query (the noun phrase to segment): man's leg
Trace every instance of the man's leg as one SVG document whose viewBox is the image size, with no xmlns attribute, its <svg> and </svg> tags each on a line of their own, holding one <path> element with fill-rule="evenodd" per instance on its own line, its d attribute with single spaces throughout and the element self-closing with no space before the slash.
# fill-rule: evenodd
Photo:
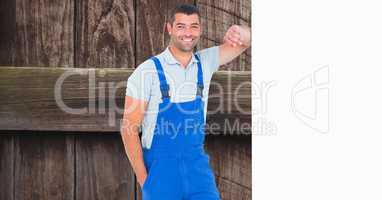
<svg viewBox="0 0 382 200">
<path fill-rule="evenodd" d="M 216 185 L 215 178 L 214 174 L 209 164 L 209 156 L 206 154 L 202 154 L 192 161 L 194 163 L 189 163 L 189 176 L 188 174 L 189 186 L 187 191 L 187 198 L 184 200 L 220 200 L 219 192 Z"/>
<path fill-rule="evenodd" d="M 143 200 L 182 200 L 182 187 L 180 179 L 179 171 L 179 167 L 178 163 L 176 159 L 168 158 L 159 158 L 154 160 L 151 167 L 146 180 L 143 186 L 142 191 L 142 196 Z"/>
</svg>

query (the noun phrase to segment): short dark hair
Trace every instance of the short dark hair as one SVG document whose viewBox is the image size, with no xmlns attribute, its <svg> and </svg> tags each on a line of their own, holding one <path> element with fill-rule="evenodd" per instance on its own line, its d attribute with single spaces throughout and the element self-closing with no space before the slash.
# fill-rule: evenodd
<svg viewBox="0 0 382 200">
<path fill-rule="evenodd" d="M 188 15 L 196 14 L 200 17 L 199 9 L 194 5 L 192 4 L 177 4 L 175 8 L 172 10 L 171 15 L 168 21 L 169 22 L 172 24 L 174 22 L 175 18 L 175 14 L 180 13 Z"/>
</svg>

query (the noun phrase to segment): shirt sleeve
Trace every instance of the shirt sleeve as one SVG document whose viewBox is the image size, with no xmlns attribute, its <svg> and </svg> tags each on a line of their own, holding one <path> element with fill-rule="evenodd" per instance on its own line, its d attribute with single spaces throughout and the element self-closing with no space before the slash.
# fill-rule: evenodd
<svg viewBox="0 0 382 200">
<path fill-rule="evenodd" d="M 142 100 L 149 101 L 151 92 L 152 78 L 152 73 L 151 66 L 148 62 L 144 62 L 136 68 L 133 72 L 129 77 L 127 81 L 126 92 L 126 96 L 128 96 L 133 97 L 133 98 Z"/>
<path fill-rule="evenodd" d="M 199 54 L 201 60 L 204 66 L 209 70 L 211 74 L 219 70 L 219 46 L 212 46 L 214 47 L 207 48 L 197 52 L 197 54 Z"/>
</svg>

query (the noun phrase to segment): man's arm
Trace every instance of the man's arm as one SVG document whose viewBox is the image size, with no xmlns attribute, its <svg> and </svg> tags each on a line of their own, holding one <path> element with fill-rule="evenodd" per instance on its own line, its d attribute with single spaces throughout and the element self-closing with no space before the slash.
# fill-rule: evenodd
<svg viewBox="0 0 382 200">
<path fill-rule="evenodd" d="M 232 25 L 227 31 L 224 37 L 223 42 L 224 43 L 219 46 L 219 65 L 223 65 L 231 61 L 245 51 L 251 44 L 251 37 L 250 28 L 246 26 L 240 25 Z"/>
<path fill-rule="evenodd" d="M 142 187 L 147 175 L 146 167 L 145 167 L 143 158 L 142 147 L 140 141 L 138 129 L 143 119 L 144 113 L 147 107 L 147 101 L 136 99 L 129 96 L 125 96 L 125 106 L 123 120 L 123 124 L 121 132 L 123 142 L 126 153 L 140 185 Z"/>
</svg>

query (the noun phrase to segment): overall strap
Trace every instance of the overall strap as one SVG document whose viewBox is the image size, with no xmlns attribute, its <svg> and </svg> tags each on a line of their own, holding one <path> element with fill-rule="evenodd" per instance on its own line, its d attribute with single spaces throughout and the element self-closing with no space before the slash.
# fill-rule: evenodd
<svg viewBox="0 0 382 200">
<path fill-rule="evenodd" d="M 160 83 L 160 88 L 162 96 L 162 99 L 168 99 L 170 97 L 169 94 L 169 85 L 167 83 L 163 68 L 158 58 L 154 56 L 154 57 L 150 58 L 154 61 L 156 68 L 157 72 Z"/>
<path fill-rule="evenodd" d="M 203 88 L 204 90 L 203 76 L 202 65 L 200 59 L 198 55 L 194 54 L 198 62 L 197 63 L 198 68 L 197 81 L 197 91 L 196 95 L 200 95 L 198 96 L 203 97 Z"/>
</svg>

